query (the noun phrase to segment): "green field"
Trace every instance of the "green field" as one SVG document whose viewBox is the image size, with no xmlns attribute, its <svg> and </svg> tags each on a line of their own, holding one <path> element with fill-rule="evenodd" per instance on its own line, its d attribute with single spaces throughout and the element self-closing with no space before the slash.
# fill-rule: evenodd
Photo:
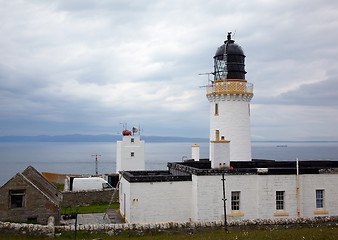
<svg viewBox="0 0 338 240">
<path fill-rule="evenodd" d="M 108 207 L 109 203 L 105 202 L 101 202 L 99 203 L 94 203 L 87 206 L 71 207 L 64 208 L 66 207 L 64 207 L 61 209 L 62 215 L 67 214 L 76 213 L 74 212 L 78 211 L 78 214 L 98 213 L 104 213 Z M 117 208 L 119 208 L 119 203 L 117 202 L 115 202 L 111 204 L 110 209 Z"/>
<path fill-rule="evenodd" d="M 226 233 L 225 231 L 221 230 L 206 233 L 202 233 L 190 235 L 161 234 L 152 235 L 148 233 L 144 236 L 135 236 L 125 233 L 120 236 L 114 236 L 91 234 L 84 232 L 78 232 L 76 239 L 80 240 L 105 239 L 105 240 L 112 239 L 135 239 L 142 240 L 146 239 L 155 240 L 182 240 L 186 239 L 199 240 L 205 239 L 216 240 L 220 239 L 235 240 L 306 240 L 338 240 L 338 226 L 334 227 L 320 227 L 308 228 L 286 229 L 264 230 L 230 230 Z M 42 237 L 16 236 L 0 235 L 0 240 L 17 240 L 56 239 L 60 240 L 69 239 L 74 239 L 74 233 L 66 233 L 54 238 L 46 237 Z"/>
</svg>

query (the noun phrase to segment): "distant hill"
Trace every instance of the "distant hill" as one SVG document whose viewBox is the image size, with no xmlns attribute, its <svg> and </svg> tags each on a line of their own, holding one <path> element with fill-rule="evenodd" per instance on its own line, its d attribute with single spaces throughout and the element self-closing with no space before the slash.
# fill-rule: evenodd
<svg viewBox="0 0 338 240">
<path fill-rule="evenodd" d="M 99 135 L 91 135 L 74 134 L 70 135 L 63 135 L 51 136 L 47 135 L 33 136 L 0 136 L 0 142 L 115 142 L 122 139 L 122 135 L 111 135 L 107 134 Z M 147 142 L 207 142 L 210 140 L 207 138 L 198 138 L 176 137 L 171 137 L 149 136 L 141 136 L 141 139 Z"/>
<path fill-rule="evenodd" d="M 122 139 L 122 135 L 111 135 L 107 134 L 95 135 L 69 134 L 71 135 L 61 135 L 51 136 L 47 135 L 33 136 L 0 136 L 0 142 L 115 142 Z M 141 136 L 141 139 L 147 142 L 187 142 L 194 143 L 209 142 L 209 138 L 199 138 L 177 137 L 155 136 Z M 302 142 L 310 143 L 333 142 L 338 142 L 338 141 L 259 141 L 253 139 L 252 142 L 259 142 L 282 143 L 293 143 Z"/>
</svg>

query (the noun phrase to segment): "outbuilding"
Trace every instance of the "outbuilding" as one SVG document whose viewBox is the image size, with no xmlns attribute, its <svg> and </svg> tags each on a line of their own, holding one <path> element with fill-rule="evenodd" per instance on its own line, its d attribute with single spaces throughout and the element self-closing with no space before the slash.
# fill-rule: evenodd
<svg viewBox="0 0 338 240">
<path fill-rule="evenodd" d="M 22 173 L 19 172 L 0 188 L 0 220 L 3 221 L 26 222 L 43 224 L 47 224 L 49 216 L 53 216 L 57 225 L 60 221 L 62 193 L 58 189 L 32 166 L 28 166 Z"/>
</svg>

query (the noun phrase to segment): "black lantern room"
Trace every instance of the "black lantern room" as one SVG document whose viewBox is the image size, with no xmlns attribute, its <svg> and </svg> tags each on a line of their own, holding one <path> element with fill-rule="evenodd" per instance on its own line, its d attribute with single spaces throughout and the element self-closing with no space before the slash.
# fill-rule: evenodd
<svg viewBox="0 0 338 240">
<path fill-rule="evenodd" d="M 245 73 L 246 75 L 245 66 L 245 56 L 241 47 L 234 43 L 235 41 L 231 39 L 231 32 L 229 32 L 227 36 L 227 40 L 225 41 L 223 45 L 218 48 L 214 57 L 214 80 L 221 80 L 232 79 L 245 80 Z"/>
</svg>

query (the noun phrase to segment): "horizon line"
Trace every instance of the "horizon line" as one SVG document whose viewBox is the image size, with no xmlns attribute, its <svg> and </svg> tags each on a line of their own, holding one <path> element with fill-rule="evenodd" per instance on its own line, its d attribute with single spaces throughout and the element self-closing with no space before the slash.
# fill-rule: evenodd
<svg viewBox="0 0 338 240">
<path fill-rule="evenodd" d="M 81 139 L 73 139 L 74 142 L 81 141 L 79 140 L 90 142 L 90 139 L 85 139 L 85 137 L 108 137 L 113 136 L 114 138 L 119 137 L 124 135 L 120 134 L 83 134 L 73 133 L 75 134 L 53 135 L 12 135 L 0 136 L 0 141 L 3 142 L 11 141 L 13 142 L 18 141 L 22 141 L 26 140 L 27 141 L 31 141 L 42 142 L 54 139 L 55 142 L 56 138 L 61 142 L 67 142 L 67 139 L 61 139 L 62 137 L 66 138 L 69 137 L 73 137 L 77 136 Z M 306 142 L 310 143 L 327 142 L 338 142 L 338 140 L 262 140 L 252 139 L 251 142 L 280 142 L 289 143 Z M 168 139 L 174 140 L 175 139 L 180 140 L 187 139 L 198 139 L 201 141 L 209 141 L 209 137 L 194 137 L 172 136 L 163 136 L 145 135 L 141 135 L 141 137 L 150 138 L 162 138 L 163 140 Z M 101 139 L 102 142 L 109 142 L 108 139 Z M 72 142 L 71 139 L 68 139 L 68 142 Z M 140 136 L 139 134 L 134 136 Z M 100 139 L 96 139 L 97 142 Z"/>
</svg>

